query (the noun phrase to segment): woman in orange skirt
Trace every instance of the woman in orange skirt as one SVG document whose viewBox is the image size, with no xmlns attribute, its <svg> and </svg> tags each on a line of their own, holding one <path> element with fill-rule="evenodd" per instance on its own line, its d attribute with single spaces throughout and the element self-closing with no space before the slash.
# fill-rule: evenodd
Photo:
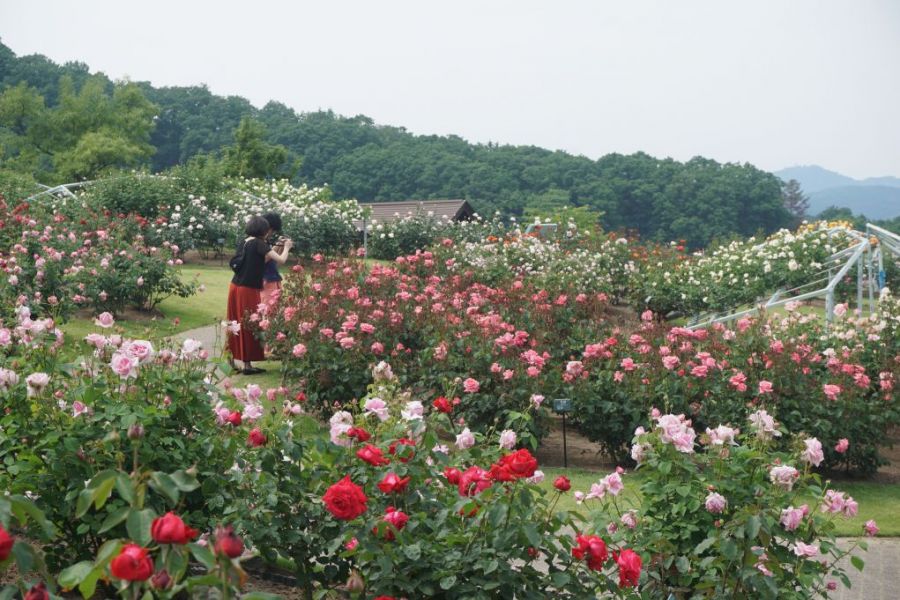
<svg viewBox="0 0 900 600">
<path fill-rule="evenodd" d="M 241 328 L 238 334 L 228 334 L 228 347 L 232 356 L 231 363 L 236 359 L 242 362 L 242 373 L 250 375 L 263 372 L 263 370 L 252 366 L 252 361 L 264 360 L 264 350 L 258 339 L 244 324 L 247 315 L 256 311 L 260 303 L 260 291 L 263 286 L 263 277 L 266 261 L 273 261 L 278 264 L 284 264 L 292 244 L 290 240 L 286 241 L 280 253 L 273 250 L 265 240 L 272 230 L 267 220 L 260 216 L 254 216 L 248 221 L 245 231 L 247 236 L 243 243 L 241 251 L 243 258 L 242 264 L 233 277 L 229 290 L 227 306 L 227 320 L 241 323 Z"/>
</svg>

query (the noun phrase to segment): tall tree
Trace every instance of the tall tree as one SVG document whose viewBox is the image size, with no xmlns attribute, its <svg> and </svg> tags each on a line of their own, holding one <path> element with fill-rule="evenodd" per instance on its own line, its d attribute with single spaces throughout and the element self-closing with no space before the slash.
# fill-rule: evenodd
<svg viewBox="0 0 900 600">
<path fill-rule="evenodd" d="M 788 210 L 797 222 L 801 221 L 807 217 L 807 213 L 809 209 L 809 199 L 803 192 L 799 182 L 795 179 L 791 179 L 782 185 L 782 194 L 784 207 Z"/>
<path fill-rule="evenodd" d="M 298 161 L 286 147 L 266 142 L 266 127 L 261 123 L 249 117 L 244 117 L 234 132 L 234 145 L 225 148 L 223 160 L 226 174 L 235 176 L 257 178 L 290 178 L 295 174 L 299 166 Z"/>
</svg>

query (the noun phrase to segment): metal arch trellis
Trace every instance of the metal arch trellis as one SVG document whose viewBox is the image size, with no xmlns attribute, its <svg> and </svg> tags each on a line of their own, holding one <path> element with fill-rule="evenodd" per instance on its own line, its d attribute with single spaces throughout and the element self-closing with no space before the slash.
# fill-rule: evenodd
<svg viewBox="0 0 900 600">
<path fill-rule="evenodd" d="M 885 252 L 900 259 L 900 236 L 870 223 L 866 227 L 866 231 L 862 232 L 842 226 L 831 227 L 828 231 L 829 237 L 839 231 L 857 242 L 831 255 L 824 264 L 829 268 L 813 276 L 826 274 L 826 276 L 791 289 L 778 289 L 767 299 L 750 308 L 725 314 L 717 313 L 698 315 L 686 326 L 691 329 L 706 327 L 715 323 L 726 322 L 794 302 L 825 297 L 825 313 L 828 323 L 834 319 L 835 289 L 855 265 L 857 270 L 857 308 L 864 312 L 867 304 L 870 315 L 876 311 L 877 297 L 886 284 L 886 277 L 884 268 Z M 824 282 L 824 286 L 799 294 L 794 292 Z M 754 248 L 760 248 L 766 244 L 760 244 Z"/>
</svg>

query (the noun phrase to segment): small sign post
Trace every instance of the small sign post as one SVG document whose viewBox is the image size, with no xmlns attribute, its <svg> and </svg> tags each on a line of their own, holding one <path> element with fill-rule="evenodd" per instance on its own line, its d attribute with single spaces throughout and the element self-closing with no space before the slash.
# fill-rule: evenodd
<svg viewBox="0 0 900 600">
<path fill-rule="evenodd" d="M 554 399 L 553 404 L 553 410 L 557 413 L 562 415 L 563 435 L 564 468 L 568 468 L 567 457 L 567 443 L 566 420 L 566 414 L 572 411 L 572 404 L 571 399 L 565 398 Z"/>
</svg>

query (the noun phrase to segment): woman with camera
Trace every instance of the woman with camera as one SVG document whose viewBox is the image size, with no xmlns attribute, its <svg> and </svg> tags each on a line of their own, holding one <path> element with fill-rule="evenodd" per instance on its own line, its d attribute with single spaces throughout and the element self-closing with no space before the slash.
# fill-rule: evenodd
<svg viewBox="0 0 900 600">
<path fill-rule="evenodd" d="M 261 216 L 255 216 L 250 218 L 245 228 L 246 237 L 242 245 L 239 255 L 240 260 L 229 288 L 227 307 L 227 319 L 243 324 L 238 334 L 228 334 L 228 347 L 231 354 L 231 365 L 235 368 L 234 359 L 241 360 L 243 368 L 241 372 L 246 375 L 261 373 L 263 369 L 253 367 L 251 362 L 264 360 L 264 349 L 253 333 L 243 325 L 247 314 L 255 312 L 261 301 L 260 294 L 263 287 L 263 278 L 267 262 L 284 265 L 293 242 L 289 240 L 285 241 L 280 252 L 272 249 L 266 240 L 272 232 L 272 228 L 267 220 Z"/>
<path fill-rule="evenodd" d="M 282 278 L 278 270 L 278 263 L 271 260 L 266 260 L 265 269 L 263 275 L 263 287 L 260 293 L 261 302 L 268 305 L 276 302 L 280 294 Z M 277 253 L 281 253 L 288 239 L 280 235 L 282 230 L 282 221 L 280 215 L 276 213 L 266 213 L 263 216 L 270 225 L 272 232 L 269 237 L 275 239 L 273 250 Z"/>
</svg>

